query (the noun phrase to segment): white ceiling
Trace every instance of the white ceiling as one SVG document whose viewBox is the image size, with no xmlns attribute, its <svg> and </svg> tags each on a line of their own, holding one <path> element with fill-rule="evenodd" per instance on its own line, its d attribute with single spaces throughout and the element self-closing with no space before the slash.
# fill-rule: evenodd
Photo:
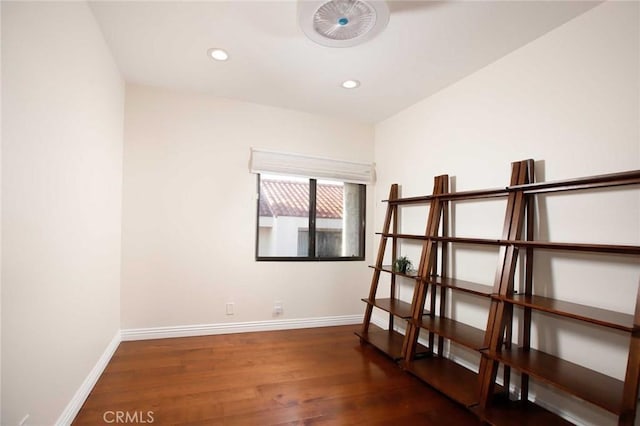
<svg viewBox="0 0 640 426">
<path fill-rule="evenodd" d="M 370 122 L 376 122 L 386 118 L 470 74 L 582 13 L 599 3 L 576 1 L 467 1 L 463 2 L 409 1 L 390 1 L 391 15 L 387 29 L 374 39 L 356 47 L 346 48 L 323 47 L 305 38 L 297 23 L 297 5 L 295 1 L 237 1 L 169 2 L 91 2 L 91 7 L 119 66 L 127 82 L 207 93 L 217 96 Z M 210 47 L 224 47 L 232 58 L 226 62 L 215 62 L 206 55 Z M 350 90 L 342 89 L 339 84 L 346 79 L 361 80 L 361 88 Z"/>
</svg>

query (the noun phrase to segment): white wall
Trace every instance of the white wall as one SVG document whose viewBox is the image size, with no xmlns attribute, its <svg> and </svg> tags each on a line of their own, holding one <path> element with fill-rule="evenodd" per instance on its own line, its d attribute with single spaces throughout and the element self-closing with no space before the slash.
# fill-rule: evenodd
<svg viewBox="0 0 640 426">
<path fill-rule="evenodd" d="M 126 97 L 123 207 L 122 329 L 265 320 L 271 320 L 274 300 L 283 301 L 285 319 L 362 314 L 364 308 L 360 298 L 366 295 L 370 278 L 367 262 L 258 262 L 254 261 L 256 234 L 256 176 L 248 172 L 249 147 L 255 147 L 351 160 L 371 161 L 373 157 L 373 127 L 282 109 L 194 94 L 175 92 L 128 84 Z M 225 302 L 235 302 L 235 316 L 226 316 Z M 371 253 L 371 238 L 367 242 L 367 252 Z"/>
<path fill-rule="evenodd" d="M 2 2 L 2 197 L 2 285 L 2 425 L 16 425 L 29 413 L 26 425 L 51 425 L 56 421 L 119 330 L 122 153 L 124 101 L 124 84 L 90 10 L 85 3 Z"/>
<path fill-rule="evenodd" d="M 378 178 L 375 199 L 385 198 L 390 183 L 401 183 L 404 196 L 430 193 L 435 174 L 450 173 L 456 190 L 505 186 L 509 181 L 509 162 L 529 158 L 535 159 L 539 180 L 551 180 L 640 168 L 640 15 L 638 2 L 609 2 L 599 6 L 466 78 L 376 126 L 375 154 Z M 560 241 L 588 241 L 628 244 L 640 244 L 640 199 L 636 189 L 590 195 L 553 196 L 544 198 L 539 206 L 539 237 Z M 637 258 L 611 263 L 611 257 L 586 255 L 576 256 L 539 252 L 536 258 L 536 290 L 555 297 L 632 313 L 640 274 Z M 534 343 L 544 349 L 619 378 L 625 373 L 627 343 L 626 336 L 562 320 L 552 326 L 546 318 L 538 315 L 534 332 Z M 500 235 L 505 205 L 501 202 L 459 204 L 455 210 L 455 233 L 461 236 L 496 237 Z M 456 276 L 492 284 L 498 252 L 460 249 L 453 253 Z M 588 424 L 615 424 L 608 413 L 583 408 L 583 404 L 539 391 L 537 395 L 577 419 Z M 471 297 L 459 297 L 452 308 L 459 319 L 484 328 L 486 322 L 486 306 Z M 424 218 L 412 210 L 403 223 L 414 232 L 424 232 Z M 381 226 L 384 206 L 376 203 L 376 228 Z M 411 297 L 406 287 L 402 297 Z"/>
</svg>

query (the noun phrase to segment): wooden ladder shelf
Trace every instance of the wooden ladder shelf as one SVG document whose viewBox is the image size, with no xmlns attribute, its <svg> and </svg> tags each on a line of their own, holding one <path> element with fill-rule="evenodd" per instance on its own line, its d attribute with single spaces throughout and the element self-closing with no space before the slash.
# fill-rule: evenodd
<svg viewBox="0 0 640 426">
<path fill-rule="evenodd" d="M 539 381 L 616 415 L 619 425 L 634 425 L 640 379 L 640 287 L 636 296 L 635 314 L 631 315 L 541 296 L 535 292 L 533 268 L 535 250 L 603 253 L 614 256 L 626 256 L 638 260 L 640 246 L 535 241 L 534 216 L 537 195 L 557 192 L 598 190 L 640 184 L 640 170 L 551 182 L 535 183 L 534 160 L 512 162 L 510 183 L 507 187 L 460 192 L 448 192 L 448 175 L 435 176 L 432 195 L 399 199 L 397 183 L 391 186 L 386 214 L 369 293 L 362 329 L 358 334 L 362 342 L 371 344 L 399 363 L 402 368 L 471 410 L 485 423 L 496 425 L 548 424 L 572 424 L 529 401 L 530 380 Z M 625 379 L 619 380 L 533 348 L 531 344 L 532 315 L 535 311 L 548 313 L 553 318 L 567 318 L 597 327 L 629 333 L 629 346 Z M 507 200 L 502 235 L 495 239 L 449 236 L 449 203 L 489 199 L 501 197 Z M 463 244 L 467 247 L 494 246 L 498 248 L 498 262 L 493 286 L 449 277 L 448 251 L 451 244 Z M 447 298 L 454 293 L 462 293 L 485 300 L 488 305 L 486 326 L 484 330 L 456 320 L 447 311 Z M 388 239 L 392 240 L 391 265 L 397 258 L 400 250 L 399 243 L 404 240 L 418 240 L 422 242 L 420 261 L 416 271 L 407 275 L 384 265 Z M 399 231 L 399 207 L 424 203 L 429 209 L 425 235 L 406 234 Z M 461 346 L 477 354 L 479 369 L 477 373 L 449 358 L 452 346 Z M 398 299 L 396 277 L 410 278 L 414 283 L 411 303 Z M 371 324 L 374 308 L 387 312 L 389 317 L 387 330 Z M 377 298 L 381 273 L 390 274 L 390 298 Z M 519 398 L 516 402 L 509 399 L 512 371 L 520 373 Z M 406 321 L 406 332 L 401 334 L 393 321 L 399 318 Z M 519 325 L 518 342 L 514 342 L 513 331 L 516 317 Z M 522 270 L 520 289 L 515 288 L 515 274 Z M 500 364 L 504 369 L 499 385 L 497 375 Z"/>
<path fill-rule="evenodd" d="M 402 301 L 397 297 L 396 278 L 399 276 L 415 280 L 414 301 L 420 288 L 419 284 L 426 274 L 429 261 L 425 256 L 426 246 L 430 244 L 428 237 L 437 235 L 439 225 L 442 212 L 438 195 L 447 191 L 448 175 L 435 177 L 432 197 L 427 201 L 430 207 L 425 234 L 421 236 L 409 236 L 398 233 L 399 207 L 406 204 L 415 204 L 414 200 L 405 200 L 398 197 L 399 191 L 397 183 L 391 186 L 386 214 L 380 241 L 370 289 L 369 297 L 362 300 L 366 303 L 366 307 L 362 330 L 356 333 L 362 341 L 371 344 L 393 359 L 398 360 L 404 358 L 407 349 L 406 336 L 398 332 L 395 328 L 395 319 L 409 320 L 413 314 L 413 305 Z M 416 272 L 403 273 L 395 270 L 393 266 L 398 256 L 398 240 L 406 238 L 424 240 L 421 259 Z M 387 312 L 389 316 L 387 330 L 385 330 L 370 323 L 374 307 Z M 379 284 L 381 273 L 390 274 L 390 298 L 377 298 Z M 390 266 L 383 265 L 388 239 L 392 240 L 391 257 L 392 261 Z M 415 346 L 414 351 L 418 356 L 430 353 L 429 347 L 419 344 Z"/>
</svg>

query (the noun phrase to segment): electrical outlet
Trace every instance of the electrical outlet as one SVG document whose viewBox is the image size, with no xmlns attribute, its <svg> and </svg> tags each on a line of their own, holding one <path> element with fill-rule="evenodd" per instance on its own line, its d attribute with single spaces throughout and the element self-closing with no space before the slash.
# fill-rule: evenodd
<svg viewBox="0 0 640 426">
<path fill-rule="evenodd" d="M 283 314 L 283 303 L 280 301 L 275 301 L 274 303 L 273 314 L 277 316 Z"/>
<path fill-rule="evenodd" d="M 234 303 L 229 303 L 231 302 L 227 303 L 226 304 L 226 314 L 229 315 L 234 315 Z"/>
</svg>

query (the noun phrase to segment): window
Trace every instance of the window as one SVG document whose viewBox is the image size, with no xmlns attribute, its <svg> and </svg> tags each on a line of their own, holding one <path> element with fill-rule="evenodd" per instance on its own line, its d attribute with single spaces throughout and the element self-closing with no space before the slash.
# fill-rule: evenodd
<svg viewBox="0 0 640 426">
<path fill-rule="evenodd" d="M 259 187 L 256 256 L 256 260 L 364 260 L 365 211 L 365 185 L 327 180 L 301 178 L 284 175 L 260 173 L 257 178 Z"/>
<path fill-rule="evenodd" d="M 256 249 L 256 260 L 364 260 L 365 210 L 366 184 L 374 183 L 375 167 L 372 163 L 316 157 L 303 154 L 271 151 L 251 148 L 249 171 L 258 175 L 258 191 Z"/>
</svg>

